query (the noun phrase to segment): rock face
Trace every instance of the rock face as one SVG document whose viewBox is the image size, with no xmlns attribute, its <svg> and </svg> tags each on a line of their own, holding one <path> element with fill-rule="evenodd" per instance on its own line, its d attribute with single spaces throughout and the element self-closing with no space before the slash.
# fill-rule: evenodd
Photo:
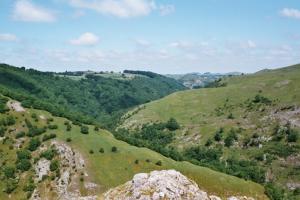
<svg viewBox="0 0 300 200">
<path fill-rule="evenodd" d="M 180 173 L 174 170 L 165 170 L 161 171 L 154 171 L 149 174 L 144 173 L 136 174 L 133 178 L 133 180 L 128 182 L 123 185 L 109 191 L 105 195 L 105 199 L 123 200 L 140 199 L 146 200 L 149 199 L 157 200 L 160 199 L 197 199 L 210 200 L 206 192 L 201 191 L 195 183 L 184 176 Z"/>
<path fill-rule="evenodd" d="M 221 200 L 221 198 L 213 195 L 209 196 L 205 191 L 200 190 L 197 184 L 180 173 L 174 170 L 165 170 L 161 171 L 153 171 L 149 174 L 145 173 L 136 174 L 132 180 L 122 185 L 110 190 L 106 193 L 104 195 L 105 200 L 166 200 L 170 199 L 175 200 L 184 200 L 182 199 L 191 200 Z M 234 196 L 228 198 L 228 200 L 254 200 L 253 198 L 243 197 L 232 197 Z"/>
</svg>

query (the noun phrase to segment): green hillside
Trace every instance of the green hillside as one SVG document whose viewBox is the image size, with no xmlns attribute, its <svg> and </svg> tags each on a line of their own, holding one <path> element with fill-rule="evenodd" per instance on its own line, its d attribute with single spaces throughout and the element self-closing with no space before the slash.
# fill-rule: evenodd
<svg viewBox="0 0 300 200">
<path fill-rule="evenodd" d="M 78 73 L 67 72 L 58 74 L 50 72 L 42 72 L 35 70 L 15 67 L 4 64 L 0 64 L 0 89 L 4 94 L 22 102 L 23 106 L 32 107 L 49 111 L 58 116 L 63 116 L 73 120 L 82 121 L 87 123 L 100 121 L 102 125 L 111 126 L 115 124 L 119 116 L 131 107 L 157 99 L 176 91 L 185 89 L 183 85 L 173 79 L 158 74 L 147 72 L 137 72 L 140 73 L 145 73 L 145 75 L 138 76 L 133 75 L 126 79 L 117 79 L 110 76 L 105 77 L 93 72 L 79 73 L 83 78 L 76 78 Z"/>
<path fill-rule="evenodd" d="M 250 196 L 260 199 L 266 199 L 263 187 L 258 184 L 221 173 L 185 162 L 177 162 L 148 149 L 136 147 L 115 139 L 108 131 L 100 130 L 93 126 L 88 126 L 80 124 L 75 125 L 64 118 L 56 117 L 45 111 L 32 109 L 23 110 L 18 104 L 13 101 L 9 103 L 11 110 L 7 111 L 6 103 L 7 99 L 2 97 L 0 106 L 3 108 L 0 113 L 1 130 L 0 159 L 1 170 L 0 171 L 1 180 L 0 185 L 0 199 L 6 199 L 10 193 L 10 199 L 25 199 L 31 196 L 34 188 L 39 188 L 41 197 L 44 198 L 48 197 L 52 198 L 56 197 L 53 191 L 53 184 L 62 174 L 68 167 L 61 164 L 61 172 L 54 171 L 48 176 L 43 176 L 42 181 L 31 181 L 36 177 L 34 174 L 34 167 L 39 160 L 44 156 L 52 161 L 57 160 L 62 163 L 57 154 L 49 158 L 50 154 L 44 155 L 41 153 L 52 149 L 50 144 L 54 141 L 60 141 L 78 151 L 82 154 L 85 161 L 86 168 L 86 172 L 75 170 L 71 177 L 76 183 L 76 179 L 80 184 L 74 186 L 73 190 L 78 189 L 81 193 L 85 194 L 86 192 L 82 184 L 88 181 L 90 181 L 99 185 L 96 194 L 99 195 L 110 188 L 121 184 L 131 179 L 133 175 L 139 172 L 149 172 L 153 170 L 168 169 L 176 169 L 196 181 L 200 187 L 209 193 L 225 197 L 232 195 L 243 195 Z M 42 142 L 37 145 L 33 141 L 38 139 Z M 23 152 L 30 150 L 29 156 Z M 23 150 L 22 154 L 15 154 Z M 112 147 L 116 147 L 114 153 Z M 25 163 L 29 162 L 29 168 Z M 88 177 L 82 175 L 88 173 Z M 52 137 L 45 137 L 52 135 Z"/>
<path fill-rule="evenodd" d="M 207 165 L 230 174 L 246 178 L 248 173 L 244 174 L 242 163 L 248 166 L 258 166 L 255 171 L 263 173 L 260 178 L 250 178 L 262 183 L 270 182 L 281 187 L 297 196 L 300 189 L 296 189 L 289 186 L 300 182 L 299 163 L 300 142 L 299 138 L 300 122 L 300 65 L 290 66 L 290 67 L 273 70 L 265 70 L 249 75 L 244 75 L 226 78 L 216 85 L 221 85 L 222 87 L 183 91 L 172 94 L 162 99 L 148 103 L 137 108 L 123 116 L 124 123 L 118 128 L 125 128 L 135 132 L 136 128 L 146 124 L 166 122 L 171 118 L 175 118 L 181 126 L 177 131 L 174 138 L 168 147 L 173 147 L 183 154 L 187 155 L 189 159 L 196 159 L 200 165 Z M 205 155 L 199 154 L 203 148 L 221 152 L 217 164 L 205 159 Z M 231 167 L 227 167 L 229 163 L 233 163 Z M 226 165 L 221 163 L 226 161 Z"/>
</svg>

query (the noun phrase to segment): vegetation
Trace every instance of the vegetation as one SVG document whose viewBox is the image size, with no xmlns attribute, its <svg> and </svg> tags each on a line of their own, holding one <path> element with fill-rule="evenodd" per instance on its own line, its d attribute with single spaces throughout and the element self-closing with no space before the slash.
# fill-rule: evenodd
<svg viewBox="0 0 300 200">
<path fill-rule="evenodd" d="M 129 80 L 121 80 L 104 77 L 92 74 L 87 74 L 84 79 L 76 80 L 70 79 L 66 73 L 63 77 L 54 73 L 42 72 L 31 69 L 19 68 L 3 64 L 0 64 L 0 89 L 1 93 L 12 98 L 22 102 L 23 106 L 46 110 L 57 116 L 64 116 L 74 121 L 78 121 L 88 123 L 94 122 L 99 120 L 107 126 L 110 127 L 114 126 L 121 115 L 128 108 L 160 98 L 175 91 L 185 89 L 183 85 L 173 79 L 169 78 L 150 72 L 141 72 L 127 71 L 126 73 L 146 75 L 144 76 L 137 76 Z M 4 105 L 5 99 L 0 100 L 0 111 L 4 112 L 6 109 Z"/>
</svg>

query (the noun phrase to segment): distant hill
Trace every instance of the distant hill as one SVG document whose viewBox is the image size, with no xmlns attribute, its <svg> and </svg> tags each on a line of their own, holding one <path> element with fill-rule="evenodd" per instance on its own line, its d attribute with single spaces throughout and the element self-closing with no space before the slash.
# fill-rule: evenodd
<svg viewBox="0 0 300 200">
<path fill-rule="evenodd" d="M 116 77 L 114 73 L 97 73 L 89 71 L 83 72 L 67 72 L 63 73 L 41 72 L 37 70 L 13 67 L 5 64 L 0 64 L 0 91 L 4 94 L 20 101 L 24 107 L 31 107 L 47 110 L 59 116 L 67 117 L 73 120 L 82 121 L 88 123 L 95 121 L 108 126 L 112 126 L 116 124 L 117 120 L 121 113 L 134 106 L 160 98 L 176 91 L 185 89 L 185 87 L 177 81 L 173 79 L 153 73 L 151 77 L 130 75 L 130 72 Z"/>
<path fill-rule="evenodd" d="M 177 80 L 187 87 L 191 89 L 194 89 L 207 87 L 215 81 L 216 81 L 219 79 L 231 76 L 237 76 L 243 74 L 239 72 L 233 72 L 227 73 L 221 74 L 223 73 L 213 73 L 208 72 L 204 73 L 198 73 L 178 74 L 168 74 L 165 76 L 173 78 L 176 80 Z"/>
<path fill-rule="evenodd" d="M 280 188 L 284 189 L 287 199 L 298 199 L 300 192 L 300 175 L 299 171 L 300 165 L 300 81 L 300 64 L 288 67 L 272 70 L 264 70 L 253 74 L 228 77 L 223 78 L 212 88 L 207 88 L 177 92 L 158 100 L 142 105 L 123 116 L 124 123 L 119 127 L 127 129 L 127 141 L 146 145 L 158 135 L 162 137 L 161 130 L 167 135 L 167 130 L 162 129 L 170 124 L 177 129 L 174 134 L 170 134 L 164 148 L 157 148 L 152 143 L 148 146 L 176 159 L 186 159 L 202 165 L 240 177 L 265 184 L 270 196 L 283 193 Z M 176 125 L 175 121 L 170 121 L 170 118 L 174 118 L 180 126 Z M 134 136 L 135 140 L 131 140 L 129 132 Z M 280 199 L 284 197 L 279 195 L 275 198 Z"/>
</svg>

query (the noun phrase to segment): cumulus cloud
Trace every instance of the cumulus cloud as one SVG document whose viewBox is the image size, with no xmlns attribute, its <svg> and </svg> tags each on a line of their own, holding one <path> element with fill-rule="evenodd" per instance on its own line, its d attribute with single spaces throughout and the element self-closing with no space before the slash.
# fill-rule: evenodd
<svg viewBox="0 0 300 200">
<path fill-rule="evenodd" d="M 153 11 L 159 11 L 162 16 L 167 15 L 175 11 L 175 6 L 173 5 L 157 5 L 154 0 L 68 0 L 69 4 L 74 7 L 76 8 L 93 10 L 102 14 L 115 16 L 121 18 L 128 18 L 148 15 Z"/>
<path fill-rule="evenodd" d="M 292 8 L 285 8 L 281 10 L 280 13 L 282 16 L 291 18 L 300 19 L 300 10 L 299 10 Z"/>
<path fill-rule="evenodd" d="M 111 15 L 123 18 L 127 18 L 131 17 L 142 16 L 148 15 L 155 7 L 155 5 L 153 1 L 147 0 L 69 0 L 70 5 L 77 8 L 82 8 L 94 10 L 102 14 Z"/>
<path fill-rule="evenodd" d="M 17 37 L 15 35 L 8 33 L 0 33 L 0 41 L 17 41 Z"/>
<path fill-rule="evenodd" d="M 99 37 L 92 33 L 87 32 L 83 34 L 77 38 L 72 40 L 70 40 L 70 44 L 77 45 L 84 45 L 88 46 L 97 44 L 99 41 Z"/>
<path fill-rule="evenodd" d="M 34 5 L 31 1 L 27 0 L 20 0 L 15 3 L 13 13 L 13 18 L 14 20 L 30 22 L 51 22 L 55 21 L 55 17 L 53 13 L 50 11 L 46 9 L 36 5 Z"/>
</svg>

